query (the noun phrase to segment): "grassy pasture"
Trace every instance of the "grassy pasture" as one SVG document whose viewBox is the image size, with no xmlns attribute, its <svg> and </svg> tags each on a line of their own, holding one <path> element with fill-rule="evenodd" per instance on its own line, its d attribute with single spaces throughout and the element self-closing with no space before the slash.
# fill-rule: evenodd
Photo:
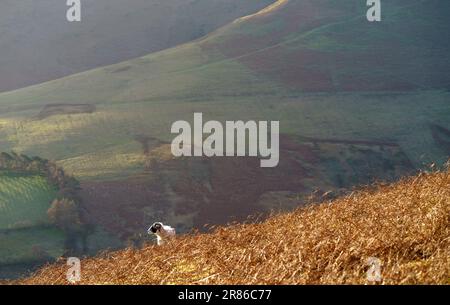
<svg viewBox="0 0 450 305">
<path fill-rule="evenodd" d="M 23 120 L 18 128 L 16 121 L 8 120 L 0 131 L 1 139 L 8 141 L 8 148 L 57 160 L 67 170 L 83 180 L 100 180 L 113 177 L 117 178 L 129 176 L 141 172 L 145 162 L 142 145 L 136 140 L 136 136 L 144 135 L 156 138 L 167 142 L 172 140 L 170 129 L 172 122 L 182 119 L 192 121 L 194 111 L 203 111 L 205 120 L 215 119 L 221 121 L 230 120 L 280 120 L 281 133 L 320 138 L 385 140 L 398 142 L 417 167 L 433 161 L 445 162 L 446 154 L 433 140 L 429 124 L 433 122 L 449 128 L 450 109 L 448 105 L 449 93 L 441 91 L 428 91 L 424 92 L 395 94 L 385 93 L 301 94 L 286 96 L 273 95 L 262 98 L 252 97 L 217 97 L 210 101 L 142 101 L 131 104 L 123 103 L 100 106 L 94 114 L 82 114 L 53 116 L 41 121 Z"/>
<path fill-rule="evenodd" d="M 51 201 L 56 197 L 56 190 L 48 184 L 45 177 L 28 175 L 16 174 L 8 173 L 0 171 L 0 230 L 15 229 L 19 229 L 25 227 L 48 224 L 46 213 Z"/>
<path fill-rule="evenodd" d="M 5 264 L 28 264 L 34 261 L 41 261 L 50 258 L 59 257 L 63 251 L 65 237 L 64 233 L 49 224 L 46 212 L 50 206 L 50 202 L 56 197 L 56 190 L 48 184 L 46 178 L 40 176 L 19 174 L 7 172 L 0 172 L 0 265 Z"/>
</svg>

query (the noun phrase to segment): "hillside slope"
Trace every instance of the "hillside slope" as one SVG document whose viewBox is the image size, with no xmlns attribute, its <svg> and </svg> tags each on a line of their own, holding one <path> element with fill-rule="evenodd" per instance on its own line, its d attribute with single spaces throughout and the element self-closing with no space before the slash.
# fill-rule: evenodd
<svg viewBox="0 0 450 305">
<path fill-rule="evenodd" d="M 51 0 L 23 0 L 19 1 L 3 0 L 0 4 L 0 48 L 1 52 L 0 63 L 0 92 L 15 89 L 126 60 L 178 45 L 201 37 L 241 16 L 248 15 L 270 4 L 273 0 L 131 0 L 126 1 L 116 0 L 81 1 L 81 22 L 70 23 L 66 19 L 67 1 Z"/>
<path fill-rule="evenodd" d="M 210 234 L 180 236 L 170 244 L 161 247 L 147 246 L 140 250 L 129 249 L 82 260 L 82 284 L 344 284 L 366 284 L 367 259 L 371 256 L 380 260 L 382 284 L 450 284 L 450 171 L 423 174 L 405 179 L 395 184 L 372 187 L 333 201 L 300 209 L 291 213 L 276 215 L 261 223 L 253 224 L 235 224 L 217 228 Z M 66 266 L 63 262 L 46 267 L 31 277 L 17 282 L 21 284 L 68 284 L 65 280 Z"/>
<path fill-rule="evenodd" d="M 448 40 L 442 39 L 450 30 L 450 25 L 442 12 L 450 10 L 450 2 L 441 0 L 394 0 L 384 6 L 384 22 L 375 25 L 364 19 L 366 6 L 355 0 L 339 4 L 330 0 L 283 1 L 271 10 L 238 20 L 198 41 L 129 61 L 15 91 L 0 94 L 0 142 L 5 150 L 12 149 L 61 161 L 78 175 L 93 179 L 132 173 L 141 168 L 143 162 L 135 136 L 142 135 L 167 141 L 172 138 L 169 132 L 172 121 L 191 118 L 193 111 L 201 111 L 218 119 L 247 119 L 280 119 L 283 133 L 321 138 L 350 139 L 373 139 L 393 141 L 400 144 L 416 167 L 426 163 L 446 160 L 448 149 L 433 139 L 430 123 L 449 129 L 448 93 L 450 61 Z M 35 120 L 46 106 L 53 104 L 95 105 L 95 111 L 75 112 L 63 108 L 42 120 Z M 103 163 L 112 159 L 111 152 L 128 163 L 121 167 Z M 411 115 L 403 115 L 406 106 Z"/>
</svg>

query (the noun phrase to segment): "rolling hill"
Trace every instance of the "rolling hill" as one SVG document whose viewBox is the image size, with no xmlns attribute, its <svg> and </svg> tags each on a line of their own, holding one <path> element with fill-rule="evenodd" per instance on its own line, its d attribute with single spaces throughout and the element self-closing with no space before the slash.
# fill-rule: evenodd
<svg viewBox="0 0 450 305">
<path fill-rule="evenodd" d="M 98 67 L 119 62 L 178 45 L 201 37 L 241 16 L 257 11 L 272 2 L 272 0 L 151 0 L 131 0 L 127 1 L 111 0 L 81 1 L 81 23 L 71 23 L 66 20 L 66 12 L 68 8 L 66 1 L 52 0 L 42 0 L 38 1 L 28 0 L 17 1 L 11 0 L 3 0 L 0 4 L 0 92 L 24 87 Z"/>
<path fill-rule="evenodd" d="M 121 251 L 105 253 L 101 256 L 84 259 L 81 263 L 81 284 L 291 284 L 375 284 L 367 276 L 370 267 L 369 258 L 380 262 L 380 284 L 449 284 L 450 266 L 450 227 L 449 223 L 450 201 L 450 172 L 425 173 L 403 180 L 395 184 L 374 186 L 333 201 L 302 208 L 290 213 L 275 215 L 260 223 L 237 224 L 215 228 L 214 232 L 206 234 L 192 234 L 180 237 L 161 247 L 148 245 L 140 249 L 129 248 Z M 30 277 L 19 280 L 14 284 L 69 284 L 66 280 L 67 266 L 63 258 L 59 263 L 45 267 Z"/>
<path fill-rule="evenodd" d="M 432 162 L 442 165 L 449 157 L 448 134 L 450 129 L 449 84 L 450 52 L 447 38 L 450 24 L 444 12 L 449 11 L 450 3 L 444 0 L 393 0 L 383 5 L 383 22 L 374 24 L 366 21 L 364 1 L 302 0 L 280 0 L 258 13 L 238 19 L 200 39 L 155 53 L 33 86 L 0 94 L 0 147 L 5 151 L 13 150 L 54 160 L 81 181 L 84 204 L 99 226 L 125 241 L 131 238 L 145 240 L 142 234 L 154 219 L 162 219 L 183 232 L 209 224 L 223 224 L 233 220 L 241 220 L 252 214 L 291 209 L 312 196 L 314 201 L 336 196 L 346 190 L 378 180 L 392 181 L 416 171 Z M 195 111 L 203 112 L 205 120 L 279 120 L 281 129 L 280 165 L 275 169 L 261 170 L 256 159 L 249 158 L 175 158 L 170 154 L 171 124 L 178 120 L 191 120 Z"/>
</svg>

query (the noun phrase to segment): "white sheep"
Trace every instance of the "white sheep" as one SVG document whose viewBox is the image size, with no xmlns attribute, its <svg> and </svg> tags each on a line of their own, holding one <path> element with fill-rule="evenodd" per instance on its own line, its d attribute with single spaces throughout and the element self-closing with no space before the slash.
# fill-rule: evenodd
<svg viewBox="0 0 450 305">
<path fill-rule="evenodd" d="M 148 234 L 155 234 L 157 237 L 157 243 L 159 246 L 164 244 L 169 238 L 173 237 L 177 234 L 176 233 L 175 229 L 160 222 L 156 222 L 147 230 Z"/>
</svg>

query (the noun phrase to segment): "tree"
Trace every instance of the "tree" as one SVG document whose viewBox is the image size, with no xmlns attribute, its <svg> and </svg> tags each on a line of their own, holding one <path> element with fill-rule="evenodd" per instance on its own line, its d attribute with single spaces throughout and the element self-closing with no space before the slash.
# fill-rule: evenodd
<svg viewBox="0 0 450 305">
<path fill-rule="evenodd" d="M 52 223 L 67 233 L 74 233 L 82 231 L 82 222 L 80 216 L 78 205 L 72 200 L 63 198 L 61 199 L 55 199 L 52 203 L 50 207 L 47 212 L 48 217 Z"/>
</svg>

